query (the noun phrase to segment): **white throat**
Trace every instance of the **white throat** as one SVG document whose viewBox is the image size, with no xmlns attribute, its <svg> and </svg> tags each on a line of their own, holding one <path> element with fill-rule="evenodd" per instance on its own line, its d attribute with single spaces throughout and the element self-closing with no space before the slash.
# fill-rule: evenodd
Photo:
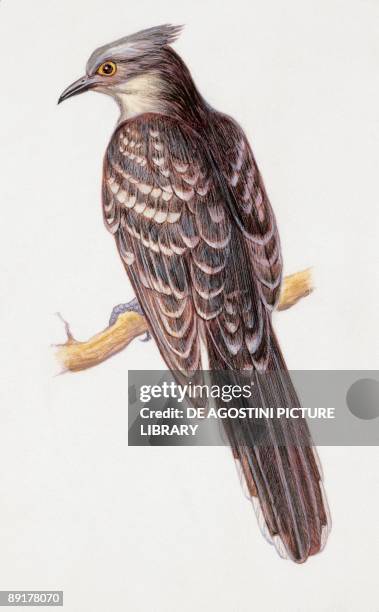
<svg viewBox="0 0 379 612">
<path fill-rule="evenodd" d="M 158 113 L 163 111 L 163 104 L 161 100 L 161 96 L 163 85 L 162 81 L 156 74 L 146 73 L 146 74 L 134 77 L 124 85 L 119 85 L 110 89 L 106 92 L 113 96 L 117 103 L 120 109 L 119 123 L 138 115 L 145 113 L 154 112 Z"/>
</svg>

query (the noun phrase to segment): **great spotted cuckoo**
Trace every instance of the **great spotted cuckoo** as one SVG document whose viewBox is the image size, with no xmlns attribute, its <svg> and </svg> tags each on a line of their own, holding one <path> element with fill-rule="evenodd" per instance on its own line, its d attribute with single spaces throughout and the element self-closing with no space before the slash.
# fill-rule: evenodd
<svg viewBox="0 0 379 612">
<path fill-rule="evenodd" d="M 232 118 L 213 109 L 200 94 L 185 63 L 170 46 L 181 32 L 179 27 L 166 25 L 142 31 L 99 48 L 89 58 L 85 75 L 63 91 L 59 101 L 91 89 L 114 97 L 120 109 L 120 118 L 105 154 L 102 195 L 105 226 L 114 236 L 120 256 L 152 334 L 169 369 L 181 373 L 205 370 L 249 373 L 253 376 L 269 373 L 276 375 L 269 384 L 258 384 L 258 405 L 300 407 L 272 326 L 271 315 L 279 296 L 282 274 L 281 248 L 275 218 L 258 168 L 244 130 Z M 266 535 L 282 555 L 300 563 L 323 549 L 329 529 L 328 511 L 321 481 L 321 472 L 305 421 L 301 419 L 265 419 L 259 424 L 230 420 L 224 424 L 227 436 Z M 266 444 L 257 443 L 254 427 L 265 434 Z"/>
</svg>

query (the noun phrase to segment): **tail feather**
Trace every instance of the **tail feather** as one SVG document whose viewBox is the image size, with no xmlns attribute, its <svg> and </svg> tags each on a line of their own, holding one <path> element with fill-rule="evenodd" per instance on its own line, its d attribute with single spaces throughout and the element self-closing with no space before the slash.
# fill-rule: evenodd
<svg viewBox="0 0 379 612">
<path fill-rule="evenodd" d="M 317 456 L 304 418 L 254 418 L 250 419 L 227 419 L 224 428 L 235 458 L 243 475 L 248 495 L 253 502 L 262 531 L 269 541 L 275 545 L 280 555 L 285 556 L 298 563 L 303 563 L 308 557 L 321 551 L 326 541 L 330 523 L 329 514 L 323 489 Z M 272 331 L 271 344 L 271 353 L 267 375 L 261 375 L 254 371 L 254 396 L 251 401 L 241 400 L 242 407 L 280 408 L 284 407 L 299 408 L 300 404 L 274 334 Z M 219 376 L 222 369 L 228 369 L 210 342 L 208 346 L 211 372 L 214 379 Z M 228 380 L 233 374 L 229 369 Z"/>
</svg>

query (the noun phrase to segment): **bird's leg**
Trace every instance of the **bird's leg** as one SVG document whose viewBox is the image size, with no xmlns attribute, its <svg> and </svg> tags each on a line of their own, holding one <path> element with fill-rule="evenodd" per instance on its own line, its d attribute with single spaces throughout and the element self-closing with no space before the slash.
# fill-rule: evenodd
<svg viewBox="0 0 379 612">
<path fill-rule="evenodd" d="M 117 320 L 120 315 L 126 312 L 136 312 L 142 316 L 146 316 L 145 315 L 137 298 L 135 298 L 129 302 L 123 304 L 119 304 L 114 307 L 110 316 L 109 323 L 109 327 L 115 324 Z M 141 339 L 141 341 L 145 342 L 151 339 L 151 335 L 147 331 Z"/>
</svg>

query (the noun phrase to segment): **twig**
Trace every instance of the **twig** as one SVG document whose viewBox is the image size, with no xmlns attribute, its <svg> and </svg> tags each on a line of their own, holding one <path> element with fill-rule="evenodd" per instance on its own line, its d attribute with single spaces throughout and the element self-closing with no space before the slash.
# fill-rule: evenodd
<svg viewBox="0 0 379 612">
<path fill-rule="evenodd" d="M 56 358 L 62 367 L 63 371 L 80 371 L 97 365 L 127 347 L 132 340 L 148 331 L 147 321 L 143 316 L 135 312 L 126 312 L 121 314 L 113 325 L 109 326 L 86 341 L 80 342 L 73 337 L 68 325 L 64 320 L 67 336 L 66 342 L 57 346 Z M 311 269 L 307 269 L 286 277 L 283 282 L 279 304 L 277 309 L 281 311 L 290 308 L 303 298 L 310 294 L 313 290 Z"/>
</svg>

